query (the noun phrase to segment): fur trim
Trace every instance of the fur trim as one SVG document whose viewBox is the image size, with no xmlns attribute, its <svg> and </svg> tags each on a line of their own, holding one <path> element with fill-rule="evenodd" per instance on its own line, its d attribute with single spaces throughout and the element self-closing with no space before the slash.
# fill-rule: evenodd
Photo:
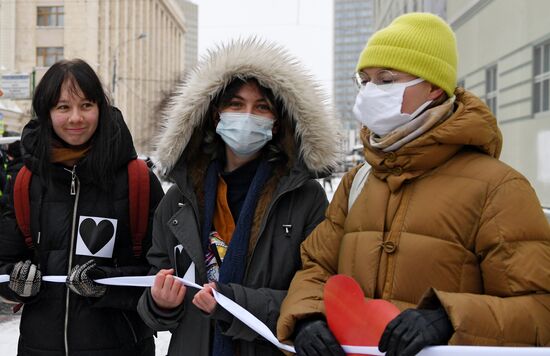
<svg viewBox="0 0 550 356">
<path fill-rule="evenodd" d="M 297 60 L 284 49 L 278 45 L 253 38 L 235 41 L 217 48 L 209 53 L 185 80 L 180 81 L 168 100 L 166 106 L 162 112 L 162 126 L 154 157 L 158 157 L 160 171 L 167 176 L 171 172 L 190 141 L 191 137 L 202 124 L 212 100 L 235 78 L 256 78 L 261 85 L 271 89 L 276 97 L 282 101 L 294 125 L 295 137 L 298 147 L 299 155 L 308 169 L 314 172 L 326 172 L 336 167 L 338 160 L 338 140 L 339 124 L 328 105 L 328 101 L 318 85 Z"/>
</svg>

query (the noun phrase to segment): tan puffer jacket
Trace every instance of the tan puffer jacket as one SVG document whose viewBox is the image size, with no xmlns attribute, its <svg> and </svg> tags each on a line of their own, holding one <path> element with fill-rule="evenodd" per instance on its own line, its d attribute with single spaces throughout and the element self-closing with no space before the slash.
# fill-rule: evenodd
<svg viewBox="0 0 550 356">
<path fill-rule="evenodd" d="M 374 170 L 348 214 L 348 195 L 357 168 L 345 175 L 326 214 L 326 220 L 317 227 L 303 244 L 301 249 L 303 268 L 294 278 L 281 310 L 278 326 L 278 336 L 283 342 L 291 339 L 296 320 L 324 312 L 323 285 L 332 274 L 347 274 L 359 282 L 367 298 L 381 298 L 389 300 L 402 309 L 441 303 L 447 312 L 455 331 L 449 343 L 467 345 L 550 345 L 550 230 L 535 193 L 527 180 L 515 170 L 498 160 L 502 140 L 496 121 L 487 108 L 477 97 L 458 89 L 455 113 L 441 124 L 393 153 L 385 153 L 371 148 L 368 142 L 368 131 L 363 132 L 366 159 Z"/>
</svg>

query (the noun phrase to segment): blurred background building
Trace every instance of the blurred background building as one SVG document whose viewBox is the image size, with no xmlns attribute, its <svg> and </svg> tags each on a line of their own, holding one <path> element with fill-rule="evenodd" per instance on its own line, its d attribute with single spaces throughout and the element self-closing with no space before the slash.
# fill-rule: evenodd
<svg viewBox="0 0 550 356">
<path fill-rule="evenodd" d="M 436 14 L 442 18 L 446 18 L 446 5 L 449 0 L 374 0 L 375 24 L 376 31 L 377 30 L 387 26 L 397 17 L 403 14 L 411 12 L 428 12 Z M 462 0 L 451 0 L 449 1 L 463 2 L 467 2 Z"/>
<path fill-rule="evenodd" d="M 459 84 L 484 99 L 497 118 L 499 126 L 503 134 L 504 142 L 501 159 L 512 166 L 526 176 L 534 187 L 544 207 L 550 207 L 550 29 L 547 18 L 550 11 L 550 2 L 543 0 L 517 1 L 510 0 L 485 0 L 481 1 L 447 1 L 447 19 L 456 33 L 459 53 Z"/>
<path fill-rule="evenodd" d="M 373 0 L 334 0 L 334 30 L 333 39 L 334 43 L 333 98 L 337 115 L 341 121 L 344 132 L 343 150 L 349 154 L 355 146 L 361 145 L 358 134 L 360 126 L 353 116 L 352 109 L 358 90 L 353 80 L 358 57 L 364 47 L 374 28 Z"/>
<path fill-rule="evenodd" d="M 533 185 L 543 206 L 550 208 L 550 29 L 546 18 L 550 10 L 550 2 L 545 0 L 516 1 L 512 0 L 376 0 L 368 1 L 334 0 L 335 19 L 334 24 L 334 99 L 336 108 L 347 130 L 353 130 L 352 109 L 356 93 L 342 89 L 345 77 L 351 77 L 360 51 L 372 32 L 386 26 L 396 17 L 409 12 L 429 12 L 437 14 L 449 22 L 456 34 L 459 54 L 458 85 L 474 93 L 484 100 L 497 118 L 504 140 L 503 150 L 500 158 L 526 176 Z M 362 9 L 373 12 L 363 15 L 359 21 L 353 14 L 362 12 L 348 3 L 361 3 Z M 355 153 L 349 149 L 358 142 L 351 132 L 347 140 L 348 156 Z M 372 30 L 362 33 L 363 38 L 360 42 L 356 37 L 363 25 L 372 25 Z M 356 50 L 347 50 L 346 41 L 362 43 Z"/>
<path fill-rule="evenodd" d="M 33 89 L 50 65 L 61 59 L 81 58 L 87 61 L 99 74 L 115 105 L 120 108 L 133 135 L 139 153 L 148 153 L 158 125 L 156 108 L 164 93 L 171 88 L 186 66 L 186 61 L 196 63 L 196 51 L 186 55 L 186 48 L 197 48 L 196 23 L 196 7 L 190 17 L 194 23 L 194 34 L 187 36 L 186 1 L 170 0 L 30 0 L 22 1 L 2 0 L 0 4 L 0 71 L 5 98 L 0 101 L 18 107 L 22 114 L 8 117 L 4 113 L 4 124 L 10 131 L 19 131 L 30 117 L 30 99 Z M 189 40 L 195 44 L 185 45 Z"/>
<path fill-rule="evenodd" d="M 79 57 L 88 61 L 99 73 L 115 104 L 121 108 L 133 134 L 140 153 L 148 153 L 158 125 L 157 105 L 183 72 L 190 69 L 197 62 L 198 6 L 190 0 L 0 0 L 0 79 L 5 95 L 0 101 L 0 120 L 8 131 L 18 131 L 30 117 L 30 96 L 33 88 L 48 67 L 58 59 Z M 516 1 L 512 0 L 333 0 L 333 55 L 333 99 L 338 116 L 346 130 L 342 146 L 347 155 L 342 158 L 343 166 L 360 162 L 359 126 L 353 117 L 352 110 L 357 92 L 352 80 L 358 55 L 373 32 L 387 25 L 396 17 L 404 13 L 418 11 L 435 13 L 447 20 L 456 32 L 459 51 L 458 84 L 480 96 L 495 113 L 504 136 L 504 146 L 501 159 L 520 171 L 531 181 L 544 205 L 550 207 L 550 29 L 547 25 L 546 15 L 550 9 L 550 2 L 545 0 Z"/>
<path fill-rule="evenodd" d="M 185 42 L 184 46 L 185 58 L 185 69 L 188 70 L 192 68 L 197 64 L 198 58 L 198 6 L 194 3 L 184 0 L 176 0 L 179 5 L 182 9 L 185 17 Z"/>
</svg>

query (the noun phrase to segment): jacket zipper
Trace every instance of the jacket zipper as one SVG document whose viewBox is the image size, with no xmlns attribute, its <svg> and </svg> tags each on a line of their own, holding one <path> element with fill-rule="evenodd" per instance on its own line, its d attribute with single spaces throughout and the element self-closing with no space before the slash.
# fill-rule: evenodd
<svg viewBox="0 0 550 356">
<path fill-rule="evenodd" d="M 77 211 L 80 189 L 79 181 L 76 172 L 76 165 L 74 165 L 72 171 L 70 171 L 71 175 L 70 195 L 75 197 L 73 209 L 73 217 L 71 233 L 71 241 L 70 246 L 69 257 L 68 270 L 67 275 L 69 275 L 72 267 L 72 261 L 76 229 L 76 225 Z M 69 304 L 70 292 L 69 288 L 66 288 L 65 314 L 64 333 L 64 340 L 65 352 L 66 356 L 69 356 L 68 337 L 68 330 Z"/>
</svg>

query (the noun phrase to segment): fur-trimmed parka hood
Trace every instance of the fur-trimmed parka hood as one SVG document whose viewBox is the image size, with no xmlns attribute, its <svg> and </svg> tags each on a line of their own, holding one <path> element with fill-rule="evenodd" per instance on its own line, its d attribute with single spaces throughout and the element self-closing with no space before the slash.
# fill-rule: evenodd
<svg viewBox="0 0 550 356">
<path fill-rule="evenodd" d="M 187 77 L 179 82 L 167 101 L 161 116 L 162 124 L 155 155 L 158 159 L 158 167 L 164 175 L 170 175 L 182 155 L 190 146 L 193 135 L 201 135 L 205 120 L 212 119 L 206 116 L 212 101 L 236 78 L 245 80 L 251 78 L 256 79 L 260 85 L 270 89 L 277 100 L 281 102 L 290 119 L 295 142 L 296 152 L 285 152 L 292 155 L 294 160 L 302 162 L 309 171 L 316 173 L 329 173 L 338 163 L 338 125 L 319 86 L 301 64 L 283 48 L 276 44 L 252 38 L 244 40 L 237 40 L 212 50 Z"/>
</svg>

